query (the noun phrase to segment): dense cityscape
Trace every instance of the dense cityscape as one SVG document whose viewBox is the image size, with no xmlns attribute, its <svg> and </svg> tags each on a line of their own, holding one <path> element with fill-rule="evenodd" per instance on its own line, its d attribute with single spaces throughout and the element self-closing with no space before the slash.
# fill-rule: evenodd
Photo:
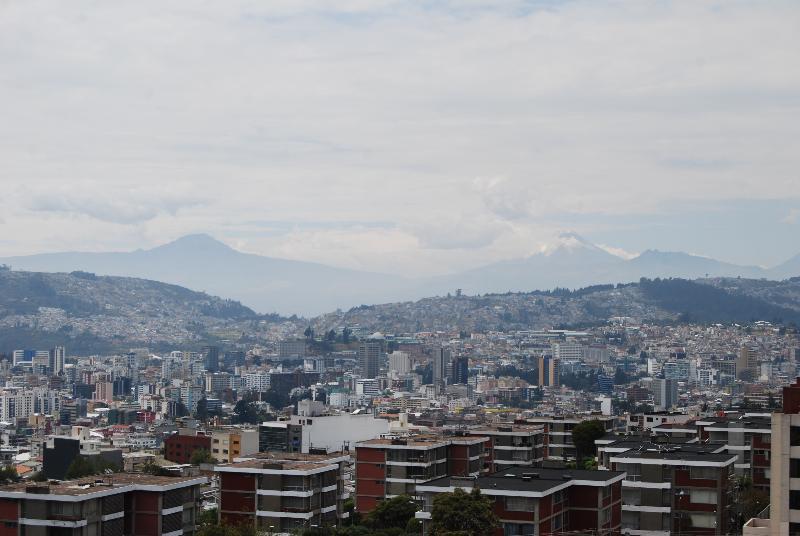
<svg viewBox="0 0 800 536">
<path fill-rule="evenodd" d="M 800 387 L 791 387 L 800 358 L 800 336 L 796 328 L 758 321 L 746 325 L 646 324 L 615 317 L 604 324 L 580 331 L 562 329 L 472 332 L 369 333 L 358 325 L 333 325 L 317 334 L 313 327 L 250 347 L 237 344 L 155 353 L 143 347 L 114 355 L 75 356 L 62 346 L 46 349 L 19 349 L 2 356 L 0 406 L 6 484 L 0 491 L 4 504 L 50 501 L 40 512 L 5 508 L 4 522 L 29 526 L 78 527 L 101 522 L 104 533 L 123 522 L 115 514 L 130 494 L 137 506 L 150 489 L 162 504 L 161 528 L 143 513 L 134 523 L 153 524 L 146 534 L 210 530 L 217 522 L 277 534 L 341 534 L 378 533 L 378 516 L 403 516 L 397 533 L 438 534 L 448 517 L 435 509 L 439 499 L 460 490 L 479 489 L 491 515 L 488 522 L 498 534 L 542 534 L 589 531 L 597 534 L 740 533 L 745 522 L 756 526 L 770 503 L 769 487 L 789 475 L 788 440 L 777 417 L 798 404 Z M 109 487 L 99 518 L 86 517 L 94 487 Z M 74 495 L 85 510 L 54 509 L 61 494 Z M 786 459 L 776 456 L 785 447 Z"/>
</svg>

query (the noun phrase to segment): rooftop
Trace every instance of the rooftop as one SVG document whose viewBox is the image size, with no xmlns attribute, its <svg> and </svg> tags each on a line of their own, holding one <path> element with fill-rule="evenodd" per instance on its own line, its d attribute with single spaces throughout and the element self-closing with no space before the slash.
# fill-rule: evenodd
<svg viewBox="0 0 800 536">
<path fill-rule="evenodd" d="M 207 480 L 203 477 L 178 477 L 125 473 L 116 473 L 111 475 L 101 475 L 68 481 L 51 481 L 47 483 L 41 483 L 21 482 L 0 486 L 0 497 L 12 497 L 18 493 L 21 498 L 30 499 L 40 498 L 45 499 L 49 496 L 82 496 L 112 490 L 121 490 L 129 487 L 133 489 L 152 486 L 173 488 L 178 487 L 183 487 L 194 484 L 204 484 Z"/>
</svg>

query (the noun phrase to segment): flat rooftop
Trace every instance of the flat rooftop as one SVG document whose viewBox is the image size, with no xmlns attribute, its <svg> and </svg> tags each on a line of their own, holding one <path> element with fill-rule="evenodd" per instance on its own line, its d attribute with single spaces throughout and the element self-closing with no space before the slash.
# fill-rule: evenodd
<svg viewBox="0 0 800 536">
<path fill-rule="evenodd" d="M 126 473 L 116 473 L 112 475 L 99 475 L 68 481 L 55 481 L 38 483 L 28 482 L 21 482 L 0 486 L 0 496 L 11 496 L 7 494 L 24 494 L 26 498 L 37 498 L 46 499 L 50 496 L 59 495 L 79 496 L 99 493 L 103 491 L 142 486 L 175 487 L 183 487 L 194 484 L 204 484 L 208 480 L 204 477 L 176 477 Z"/>
<path fill-rule="evenodd" d="M 602 487 L 622 479 L 626 473 L 618 471 L 600 471 L 520 467 L 511 467 L 502 471 L 472 480 L 455 477 L 445 477 L 417 486 L 421 488 L 434 487 L 446 488 L 455 487 L 474 487 L 489 495 L 498 494 L 498 491 L 519 491 L 545 495 L 575 485 L 582 485 Z"/>
</svg>

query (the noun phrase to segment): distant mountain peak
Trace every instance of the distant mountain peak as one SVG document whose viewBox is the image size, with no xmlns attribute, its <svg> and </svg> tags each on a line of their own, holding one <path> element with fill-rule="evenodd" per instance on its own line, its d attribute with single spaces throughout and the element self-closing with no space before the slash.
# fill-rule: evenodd
<svg viewBox="0 0 800 536">
<path fill-rule="evenodd" d="M 153 249 L 174 249 L 197 250 L 207 250 L 211 249 L 218 250 L 234 250 L 230 246 L 216 239 L 210 235 L 205 233 L 197 233 L 183 236 L 171 242 L 162 245 Z"/>
<path fill-rule="evenodd" d="M 574 232 L 563 232 L 559 234 L 554 242 L 545 246 L 542 251 L 546 257 L 558 252 L 565 252 L 569 253 L 582 250 L 599 251 L 605 252 L 604 250 L 578 234 Z"/>
</svg>

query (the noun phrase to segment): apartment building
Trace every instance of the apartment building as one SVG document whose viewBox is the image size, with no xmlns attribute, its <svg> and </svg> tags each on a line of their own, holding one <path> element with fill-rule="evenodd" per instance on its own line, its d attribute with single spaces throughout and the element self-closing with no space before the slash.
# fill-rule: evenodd
<svg viewBox="0 0 800 536">
<path fill-rule="evenodd" d="M 5 536 L 182 536 L 190 536 L 195 533 L 200 486 L 207 482 L 206 478 L 164 477 L 125 473 L 111 476 L 41 484 L 23 483 L 0 486 L 0 535 Z"/>
<path fill-rule="evenodd" d="M 181 464 L 190 464 L 193 453 L 199 450 L 211 451 L 211 437 L 204 434 L 200 433 L 193 429 L 180 429 L 178 433 L 170 435 L 164 439 L 164 456 L 166 460 Z"/>
<path fill-rule="evenodd" d="M 248 429 L 232 428 L 230 429 L 216 430 L 211 433 L 211 445 L 210 455 L 219 463 L 230 463 L 239 457 L 259 452 L 259 433 L 257 429 Z"/>
<path fill-rule="evenodd" d="M 485 444 L 484 470 L 490 473 L 496 472 L 511 466 L 535 466 L 540 465 L 544 458 L 544 430 L 542 426 L 507 424 L 508 425 L 483 426 L 468 430 L 469 435 L 486 437 L 490 438 Z"/>
<path fill-rule="evenodd" d="M 249 459 L 228 465 L 215 466 L 215 470 L 220 476 L 219 520 L 223 524 L 230 525 L 249 524 L 259 532 L 286 533 L 313 526 L 335 525 L 344 518 L 343 501 L 349 497 L 343 486 L 349 475 L 345 472 L 350 459 L 349 454 L 316 455 L 287 453 L 260 453 Z"/>
<path fill-rule="evenodd" d="M 733 466 L 737 457 L 731 454 L 709 452 L 703 445 L 663 447 L 652 448 L 646 445 L 609 456 L 610 469 L 626 473 L 622 494 L 622 532 L 630 534 L 646 534 L 652 536 L 667 536 L 671 534 L 722 535 L 731 533 L 731 496 L 729 492 L 733 486 Z"/>
<path fill-rule="evenodd" d="M 770 496 L 769 517 L 765 519 L 754 518 L 748 521 L 743 528 L 743 536 L 786 536 L 800 534 L 800 459 L 800 377 L 794 383 L 783 388 L 783 410 L 772 414 L 770 441 Z"/>
<path fill-rule="evenodd" d="M 500 527 L 495 531 L 496 536 L 555 534 L 567 533 L 605 535 L 620 534 L 622 483 L 624 472 L 553 469 L 532 469 L 524 467 L 512 467 L 491 475 L 475 478 L 444 477 L 424 484 L 417 485 L 417 491 L 422 497 L 423 509 L 416 513 L 416 518 L 422 520 L 424 535 L 428 533 L 434 497 L 438 494 L 452 492 L 459 487 L 468 493 L 474 488 L 479 488 L 482 494 L 494 501 L 494 511 L 500 520 Z"/>
<path fill-rule="evenodd" d="M 369 512 L 382 500 L 400 495 L 417 496 L 416 485 L 450 475 L 467 477 L 479 475 L 484 465 L 486 437 L 462 436 L 413 436 L 405 438 L 367 440 L 356 444 L 356 509 L 360 512 Z"/>
<path fill-rule="evenodd" d="M 713 444 L 724 445 L 728 453 L 737 455 L 737 459 L 734 466 L 736 475 L 750 478 L 754 486 L 768 493 L 770 488 L 771 426 L 771 417 L 765 416 L 744 416 L 734 419 L 724 417 L 699 420 L 695 421 L 699 441 Z"/>
<path fill-rule="evenodd" d="M 599 420 L 608 434 L 614 430 L 614 418 L 600 415 L 581 415 L 570 417 L 550 416 L 527 418 L 526 423 L 541 426 L 544 434 L 544 459 L 549 460 L 561 461 L 576 460 L 576 450 L 572 438 L 572 431 L 576 425 L 585 420 Z"/>
</svg>

